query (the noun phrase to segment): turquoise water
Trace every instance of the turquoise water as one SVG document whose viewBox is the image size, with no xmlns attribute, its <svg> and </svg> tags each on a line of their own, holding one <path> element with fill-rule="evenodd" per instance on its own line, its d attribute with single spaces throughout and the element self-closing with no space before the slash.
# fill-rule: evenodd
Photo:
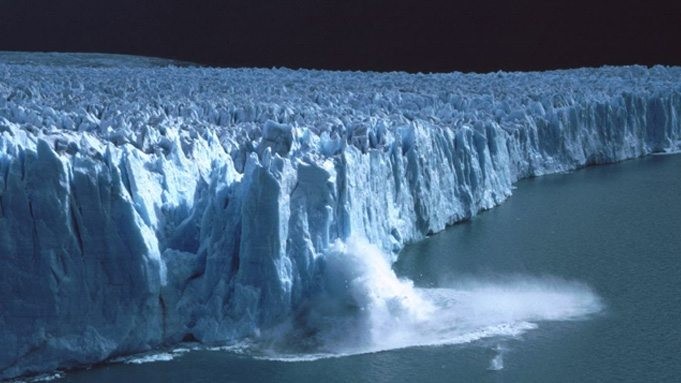
<svg viewBox="0 0 681 383">
<path fill-rule="evenodd" d="M 681 382 L 681 155 L 651 157 L 608 166 L 584 169 L 570 174 L 541 177 L 519 182 L 513 196 L 502 205 L 419 243 L 406 247 L 394 267 L 399 275 L 412 279 L 417 287 L 444 287 L 460 281 L 481 284 L 497 283 L 511 287 L 526 281 L 541 281 L 540 286 L 550 286 L 557 281 L 580 281 L 600 297 L 603 308 L 596 314 L 577 320 L 536 321 L 537 328 L 512 337 L 493 337 L 455 345 L 414 347 L 367 354 L 300 362 L 261 360 L 230 352 L 200 351 L 183 354 L 171 361 L 137 365 L 111 364 L 68 374 L 58 382 L 215 382 L 267 381 L 286 382 L 312 381 L 335 382 L 595 382 Z M 490 366 L 501 368 L 491 372 Z"/>
</svg>

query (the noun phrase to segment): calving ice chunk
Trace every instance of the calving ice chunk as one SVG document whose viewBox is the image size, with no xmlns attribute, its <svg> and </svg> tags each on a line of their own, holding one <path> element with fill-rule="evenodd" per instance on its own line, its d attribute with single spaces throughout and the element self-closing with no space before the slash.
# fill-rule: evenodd
<svg viewBox="0 0 681 383">
<path fill-rule="evenodd" d="M 296 317 L 313 327 L 334 307 L 310 306 L 324 295 L 356 307 L 370 305 L 375 311 L 363 312 L 377 338 L 394 318 L 429 323 L 427 307 L 435 312 L 451 293 L 414 291 L 407 282 L 396 280 L 388 266 L 402 246 L 500 203 L 510 195 L 513 183 L 522 178 L 681 149 L 681 68 L 612 67 L 533 73 L 452 74 L 359 73 L 250 69 L 176 68 L 169 63 L 114 56 L 108 58 L 73 55 L 53 55 L 31 64 L 31 54 L 20 60 L 0 53 L 0 343 L 0 378 L 88 364 L 190 339 L 216 345 L 249 337 L 255 340 L 277 331 L 297 333 Z M 516 319 L 522 323 L 526 314 L 550 316 L 556 312 L 551 308 L 522 306 Z M 392 296 L 375 295 L 373 278 L 383 278 L 395 289 Z M 330 277 L 339 273 L 363 278 L 346 287 Z M 581 294 L 567 301 L 582 306 Z M 391 346 L 380 342 L 366 346 L 372 349 Z M 466 302 L 466 291 L 457 293 L 458 302 Z M 482 335 L 499 330 L 473 329 Z M 451 320 L 465 323 L 466 317 L 453 316 Z"/>
</svg>

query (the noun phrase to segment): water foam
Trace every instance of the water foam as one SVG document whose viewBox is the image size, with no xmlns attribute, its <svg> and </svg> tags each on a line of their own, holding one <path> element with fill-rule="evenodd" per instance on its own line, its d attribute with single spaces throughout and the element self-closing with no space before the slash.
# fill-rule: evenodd
<svg viewBox="0 0 681 383">
<path fill-rule="evenodd" d="M 491 359 L 490 364 L 488 368 L 489 371 L 498 371 L 504 369 L 503 355 L 506 349 L 501 346 L 502 345 L 497 345 L 494 349 L 495 353 L 494 357 Z"/>
<path fill-rule="evenodd" d="M 410 280 L 398 277 L 391 268 L 389 257 L 365 240 L 354 238 L 344 243 L 337 241 L 324 258 L 322 285 L 320 291 L 288 326 L 276 334 L 276 340 L 259 349 L 257 357 L 280 360 L 298 361 L 374 352 L 411 347 L 469 343 L 480 339 L 494 337 L 516 337 L 529 330 L 534 329 L 543 321 L 553 321 L 582 319 L 602 309 L 601 301 L 589 287 L 581 283 L 554 278 L 536 278 L 524 276 L 497 277 L 493 279 L 461 278 L 455 283 L 448 283 L 446 288 L 416 288 Z"/>
<path fill-rule="evenodd" d="M 119 363 L 128 364 L 133 364 L 137 365 L 142 364 L 158 362 L 166 362 L 171 361 L 182 352 L 172 352 L 155 352 L 138 354 L 117 358 L 110 360 L 110 362 L 115 364 Z"/>
<path fill-rule="evenodd" d="M 40 374 L 35 376 L 15 379 L 6 382 L 13 383 L 28 383 L 47 382 L 63 378 L 64 377 L 64 373 L 60 371 L 55 371 L 55 372 Z"/>
</svg>

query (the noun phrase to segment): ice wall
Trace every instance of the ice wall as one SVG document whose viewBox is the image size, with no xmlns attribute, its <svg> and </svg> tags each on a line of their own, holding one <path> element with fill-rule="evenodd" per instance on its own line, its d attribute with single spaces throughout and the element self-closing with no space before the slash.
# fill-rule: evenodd
<svg viewBox="0 0 681 383">
<path fill-rule="evenodd" d="M 356 73 L 281 70 L 111 66 L 90 67 L 61 60 L 59 66 L 0 63 L 0 333 L 0 378 L 98 362 L 112 357 L 186 340 L 215 344 L 259 334 L 288 320 L 324 287 L 325 254 L 336 239 L 363 237 L 393 256 L 404 245 L 503 202 L 518 179 L 631 158 L 654 152 L 681 150 L 681 68 L 614 67 L 535 73 L 450 74 Z"/>
</svg>

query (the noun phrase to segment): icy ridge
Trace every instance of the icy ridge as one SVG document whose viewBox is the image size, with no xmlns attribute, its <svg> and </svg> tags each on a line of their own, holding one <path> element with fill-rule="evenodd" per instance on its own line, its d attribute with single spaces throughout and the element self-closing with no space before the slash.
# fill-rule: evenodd
<svg viewBox="0 0 681 383">
<path fill-rule="evenodd" d="M 512 184 L 519 179 L 681 148 L 681 68 L 612 67 L 535 73 L 449 74 L 357 73 L 252 69 L 168 68 L 131 68 L 0 64 L 0 293 L 0 378 L 92 363 L 185 340 L 196 340 L 210 344 L 251 337 L 285 322 L 318 291 L 326 253 L 334 240 L 361 236 L 394 255 L 402 246 L 498 204 L 511 195 Z"/>
</svg>

